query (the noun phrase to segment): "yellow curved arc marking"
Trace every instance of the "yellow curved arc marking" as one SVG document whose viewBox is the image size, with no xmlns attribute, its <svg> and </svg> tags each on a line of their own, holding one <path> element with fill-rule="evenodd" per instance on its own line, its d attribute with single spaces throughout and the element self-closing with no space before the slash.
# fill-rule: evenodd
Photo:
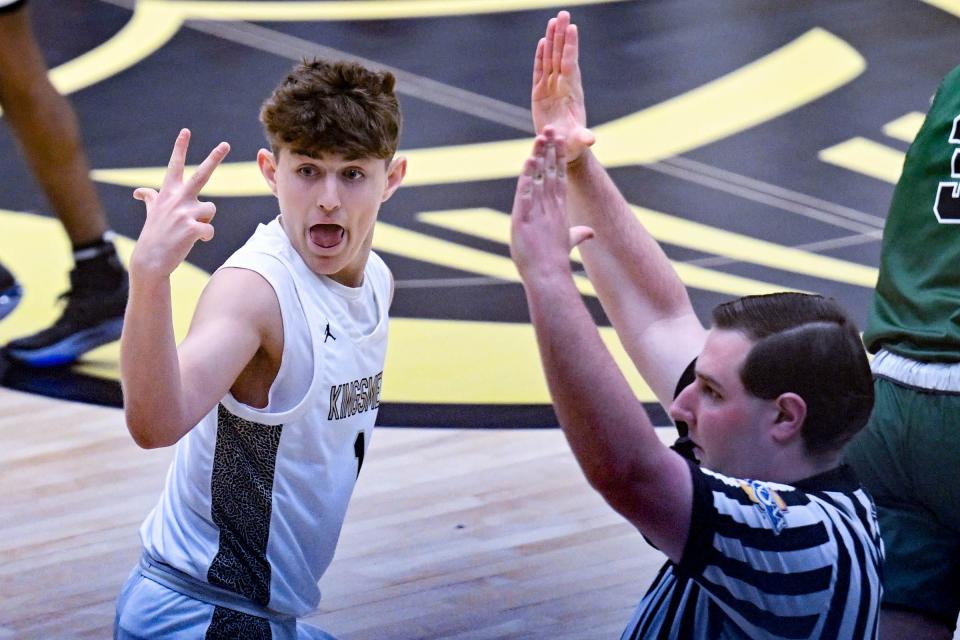
<svg viewBox="0 0 960 640">
<path fill-rule="evenodd" d="M 606 165 L 613 166 L 655 161 L 711 143 L 770 120 L 811 102 L 850 82 L 865 70 L 866 63 L 863 57 L 846 42 L 823 29 L 814 28 L 787 45 L 737 70 L 685 94 L 605 125 L 604 135 L 598 135 L 597 154 Z M 641 151 L 630 150 L 636 145 Z"/>
<path fill-rule="evenodd" d="M 156 51 L 169 41 L 182 25 L 182 19 L 176 14 L 165 10 L 152 2 L 138 2 L 129 22 L 110 39 L 84 54 L 50 71 L 51 82 L 62 94 L 69 94 L 94 84 L 130 68 Z"/>
<path fill-rule="evenodd" d="M 651 162 L 696 148 L 755 126 L 823 96 L 850 81 L 864 70 L 865 63 L 862 57 L 844 41 L 818 28 L 751 64 L 680 96 L 595 128 L 599 141 L 594 149 L 598 157 L 608 168 Z M 523 139 L 422 149 L 405 150 L 409 168 L 405 185 L 418 186 L 516 177 L 530 150 L 531 140 Z M 265 195 L 269 193 L 254 162 L 222 164 L 203 191 L 207 197 Z M 93 172 L 94 178 L 102 182 L 132 187 L 159 186 L 165 167 L 138 169 L 101 169 Z"/>
<path fill-rule="evenodd" d="M 555 0 L 373 0 L 329 2 L 285 2 L 253 1 L 249 2 L 189 1 L 168 2 L 164 0 L 140 0 L 151 4 L 166 5 L 169 11 L 181 13 L 186 19 L 231 20 L 286 21 L 379 20 L 499 13 L 558 7 Z M 571 0 L 562 4 L 566 7 L 611 3 L 621 0 Z"/>
<path fill-rule="evenodd" d="M 940 9 L 945 12 L 952 14 L 955 16 L 960 17 L 960 0 L 922 0 L 930 5 Z"/>
<path fill-rule="evenodd" d="M 510 215 L 488 208 L 462 209 L 461 210 L 425 212 L 418 214 L 418 219 L 432 225 L 503 244 L 509 245 L 510 237 Z M 694 265 L 677 262 L 671 262 L 683 282 L 687 286 L 733 296 L 778 292 L 788 290 L 787 286 L 741 277 Z M 571 257 L 576 263 L 583 263 L 576 248 Z M 591 284 L 589 290 L 580 289 L 581 293 L 597 296 Z M 520 281 L 514 267 L 511 280 Z M 412 251 L 410 257 L 423 260 Z M 415 250 L 425 251 L 428 247 L 419 247 Z M 464 265 L 469 269 L 470 265 Z"/>
<path fill-rule="evenodd" d="M 66 95 L 90 86 L 130 68 L 164 46 L 182 26 L 186 19 L 255 20 L 286 21 L 391 19 L 451 15 L 493 13 L 555 7 L 553 0 L 464 0 L 454 3 L 444 0 L 433 0 L 374 2 L 251 2 L 237 3 L 215 2 L 169 2 L 165 0 L 142 0 L 136 4 L 131 20 L 109 40 L 86 53 L 50 71 L 50 79 L 59 92 Z M 621 0 L 572 0 L 567 6 L 610 3 Z"/>
<path fill-rule="evenodd" d="M 716 141 L 760 124 L 829 93 L 860 75 L 866 67 L 865 59 L 844 41 L 824 30 L 815 28 L 787 45 L 733 72 L 684 94 L 630 115 L 595 127 L 598 140 L 593 151 L 606 167 L 617 167 L 657 161 Z M 409 169 L 407 185 L 435 184 L 506 178 L 517 174 L 530 149 L 530 140 L 524 139 L 452 147 L 408 151 Z"/>
</svg>

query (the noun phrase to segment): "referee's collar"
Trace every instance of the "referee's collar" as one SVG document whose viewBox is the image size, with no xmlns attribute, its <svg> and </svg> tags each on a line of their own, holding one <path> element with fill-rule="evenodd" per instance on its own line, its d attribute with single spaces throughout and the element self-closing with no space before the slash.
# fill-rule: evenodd
<svg viewBox="0 0 960 640">
<path fill-rule="evenodd" d="M 807 477 L 790 485 L 806 493 L 821 491 L 832 491 L 851 492 L 856 490 L 861 486 L 850 465 L 842 464 L 834 468 L 816 475 Z"/>
</svg>

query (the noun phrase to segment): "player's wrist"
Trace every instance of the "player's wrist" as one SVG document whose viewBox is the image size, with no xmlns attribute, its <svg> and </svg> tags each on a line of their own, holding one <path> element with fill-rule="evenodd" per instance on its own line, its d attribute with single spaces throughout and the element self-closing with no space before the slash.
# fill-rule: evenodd
<svg viewBox="0 0 960 640">
<path fill-rule="evenodd" d="M 134 254 L 131 258 L 128 267 L 131 288 L 135 287 L 145 289 L 153 289 L 159 286 L 169 285 L 172 270 L 159 261 L 153 260 Z"/>
<path fill-rule="evenodd" d="M 540 260 L 524 265 L 517 265 L 525 288 L 537 288 L 549 289 L 562 283 L 572 280 L 573 276 L 571 267 L 568 259 L 562 260 L 558 259 L 551 261 Z"/>
<path fill-rule="evenodd" d="M 589 146 L 585 146 L 577 153 L 571 153 L 568 149 L 567 161 L 566 165 L 568 178 L 575 175 L 586 171 L 593 154 Z"/>
</svg>

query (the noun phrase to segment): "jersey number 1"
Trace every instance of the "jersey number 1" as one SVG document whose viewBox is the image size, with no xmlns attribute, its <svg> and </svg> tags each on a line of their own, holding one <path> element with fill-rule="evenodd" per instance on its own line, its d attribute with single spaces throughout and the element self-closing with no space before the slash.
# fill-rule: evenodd
<svg viewBox="0 0 960 640">
<path fill-rule="evenodd" d="M 357 461 L 357 476 L 358 478 L 363 463 L 365 452 L 365 436 L 363 431 L 360 431 L 357 435 L 354 445 L 354 450 Z"/>
</svg>

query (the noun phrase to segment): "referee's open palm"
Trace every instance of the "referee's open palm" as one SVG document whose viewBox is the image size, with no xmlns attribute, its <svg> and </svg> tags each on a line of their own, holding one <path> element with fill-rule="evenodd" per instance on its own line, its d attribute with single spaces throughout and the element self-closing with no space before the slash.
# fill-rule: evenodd
<svg viewBox="0 0 960 640">
<path fill-rule="evenodd" d="M 574 162 L 595 142 L 595 136 L 587 127 L 585 100 L 578 60 L 579 50 L 578 32 L 576 26 L 570 23 L 570 13 L 561 10 L 555 18 L 550 19 L 544 36 L 539 42 L 535 55 L 531 99 L 531 109 L 536 132 L 541 135 L 547 126 L 551 126 L 558 137 L 565 139 L 567 163 Z"/>
</svg>

